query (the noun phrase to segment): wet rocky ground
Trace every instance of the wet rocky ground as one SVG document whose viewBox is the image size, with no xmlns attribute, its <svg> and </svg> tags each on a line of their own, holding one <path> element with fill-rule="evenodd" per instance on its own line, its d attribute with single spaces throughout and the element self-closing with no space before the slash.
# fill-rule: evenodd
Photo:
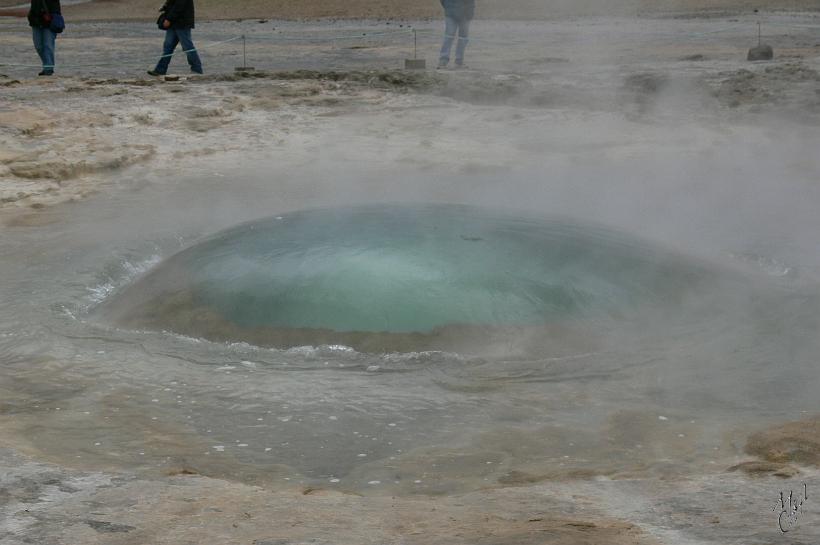
<svg viewBox="0 0 820 545">
<path fill-rule="evenodd" d="M 189 164 L 204 156 L 270 148 L 290 158 L 303 152 L 305 135 L 366 116 L 380 119 L 378 131 L 400 138 L 416 133 L 419 149 L 407 153 L 439 164 L 437 136 L 448 137 L 439 125 L 441 111 L 476 122 L 474 112 L 483 117 L 461 152 L 465 162 L 487 163 L 482 135 L 504 131 L 519 118 L 589 117 L 611 115 L 643 132 L 651 123 L 715 121 L 753 124 L 768 115 L 812 126 L 820 111 L 820 52 L 815 15 L 766 15 L 764 37 L 778 47 L 774 62 L 748 63 L 743 60 L 758 18 L 575 20 L 570 24 L 477 21 L 469 56 L 471 70 L 412 72 L 399 71 L 404 59 L 413 56 L 413 30 L 421 42 L 420 56 L 434 66 L 438 31 L 433 23 L 233 23 L 203 23 L 196 33 L 210 75 L 190 77 L 180 55 L 171 67 L 182 79 L 164 82 L 145 75 L 162 37 L 141 24 L 79 23 L 59 41 L 59 77 L 45 81 L 32 76 L 37 70 L 25 23 L 10 18 L 0 22 L 0 42 L 8 53 L 0 70 L 3 100 L 0 104 L 0 207 L 18 212 L 93 194 L 119 172 L 135 164 Z M 519 150 L 503 149 L 494 162 L 513 164 L 525 159 Z M 257 70 L 241 75 L 232 70 L 246 62 Z M 243 61 L 242 36 L 247 36 L 247 53 Z M 503 114 L 490 115 L 493 106 Z"/>
<path fill-rule="evenodd" d="M 74 471 L 48 464 L 38 463 L 8 449 L 2 451 L 3 478 L 0 482 L 0 543 L 11 545 L 21 543 L 53 544 L 72 543 L 105 544 L 215 544 L 390 543 L 497 543 L 574 545 L 578 544 L 737 543 L 814 543 L 820 518 L 811 493 L 818 477 L 817 470 L 806 470 L 796 479 L 722 473 L 699 478 L 675 479 L 568 480 L 492 487 L 474 493 L 433 497 L 417 496 L 365 496 L 305 487 L 273 492 L 260 487 L 204 477 L 183 468 L 154 479 L 137 478 L 127 473 Z"/>
<path fill-rule="evenodd" d="M 149 24 L 79 23 L 59 42 L 60 76 L 46 80 L 34 78 L 33 56 L 24 25 L 0 21 L 0 45 L 5 53 L 0 78 L 0 218 L 5 247 L 3 276 L 40 293 L 36 303 L 21 302 L 17 289 L 0 323 L 0 544 L 83 544 L 520 543 L 588 544 L 815 543 L 820 537 L 817 418 L 816 400 L 799 390 L 816 372 L 779 377 L 765 398 L 684 398 L 684 407 L 713 402 L 714 423 L 626 410 L 599 429 L 576 430 L 590 451 L 564 453 L 567 432 L 542 424 L 540 434 L 488 434 L 471 445 L 443 445 L 431 451 L 440 467 L 420 491 L 405 479 L 419 459 L 378 468 L 380 486 L 316 486 L 313 481 L 284 480 L 285 469 L 271 466 L 256 480 L 241 457 L 205 463 L 213 447 L 186 427 L 158 422 L 126 386 L 143 374 L 129 369 L 98 377 L 99 368 L 71 358 L 103 353 L 85 330 L 52 346 L 29 348 L 14 324 L 54 299 L 32 280 L 54 264 L 65 230 L 79 247 L 99 240 L 73 216 L 95 210 L 111 225 L 128 232 L 142 211 L 107 220 L 103 202 L 133 193 L 138 200 L 179 185 L 188 196 L 163 205 L 183 217 L 210 197 L 225 205 L 228 184 L 250 191 L 232 177 L 251 162 L 267 174 L 268 200 L 247 212 L 369 199 L 477 200 L 518 206 L 530 196 L 532 208 L 571 209 L 604 221 L 634 221 L 655 226 L 651 236 L 680 244 L 693 237 L 723 249 L 742 223 L 772 235 L 781 256 L 737 251 L 779 279 L 791 253 L 804 256 L 796 279 L 813 286 L 812 237 L 793 242 L 796 226 L 807 226 L 817 201 L 789 199 L 781 193 L 816 183 L 820 82 L 820 24 L 811 13 L 701 19 L 582 19 L 540 23 L 476 22 L 466 71 L 399 71 L 404 58 L 412 55 L 412 31 L 376 23 L 205 23 L 196 30 L 209 74 L 191 78 L 178 58 L 173 65 L 181 79 L 168 81 L 142 76 L 161 41 Z M 558 413 L 563 399 L 582 408 L 635 392 L 596 381 L 590 370 L 567 363 L 564 375 L 549 375 L 563 397 L 543 401 L 545 414 Z M 471 377 L 442 374 L 434 379 L 450 394 L 491 392 L 498 376 L 486 365 Z M 782 409 L 732 429 L 732 410 L 770 401 L 782 397 Z M 755 44 L 758 16 L 777 54 L 773 62 L 747 63 L 746 50 Z M 183 353 L 128 339 L 112 344 L 137 346 L 128 358 L 179 361 Z M 428 66 L 435 62 L 437 26 L 414 22 Z M 544 171 L 578 192 L 551 203 L 557 185 L 519 175 Z M 774 356 L 799 350 L 799 342 L 767 331 Z M 239 40 L 218 44 L 245 33 L 252 73 L 236 74 L 242 53 Z M 250 391 L 255 380 L 230 367 L 223 380 Z M 477 470 L 496 461 L 475 458 L 484 451 L 514 458 L 512 466 Z M 214 205 L 211 229 L 231 224 L 235 211 Z M 614 188 L 584 192 L 586 178 L 612 176 Z M 763 209 L 754 198 L 732 199 L 746 183 L 773 207 Z M 710 215 L 720 209 L 739 209 L 744 221 L 733 224 Z M 721 364 L 687 346 L 686 357 L 701 358 L 704 369 Z M 348 178 L 365 165 L 384 179 Z M 428 175 L 414 187 L 401 182 L 407 171 Z M 497 416 L 515 423 L 524 406 Z M 645 377 L 649 397 L 659 392 L 653 375 Z M 580 457 L 569 467 L 559 467 L 564 456 Z M 546 453 L 557 461 L 547 471 L 542 462 Z M 164 206 L 151 201 L 144 213 Z"/>
</svg>

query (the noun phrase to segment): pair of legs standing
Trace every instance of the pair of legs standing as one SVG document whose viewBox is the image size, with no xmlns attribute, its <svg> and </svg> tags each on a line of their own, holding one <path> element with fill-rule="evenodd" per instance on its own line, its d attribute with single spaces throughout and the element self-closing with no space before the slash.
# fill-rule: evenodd
<svg viewBox="0 0 820 545">
<path fill-rule="evenodd" d="M 36 51 L 42 62 L 43 69 L 40 75 L 53 75 L 55 67 L 55 52 L 56 34 L 48 28 L 32 27 L 33 40 Z"/>
<path fill-rule="evenodd" d="M 179 44 L 181 44 L 185 53 L 192 72 L 202 74 L 203 70 L 201 60 L 195 48 L 192 40 L 190 28 L 183 29 L 167 28 L 163 49 L 163 54 L 156 66 L 153 72 L 159 75 L 166 75 L 174 51 Z"/>
<path fill-rule="evenodd" d="M 448 65 L 450 60 L 450 55 L 453 43 L 456 37 L 458 38 L 456 49 L 455 62 L 456 66 L 463 66 L 464 56 L 468 42 L 470 20 L 460 20 L 450 17 L 445 17 L 446 28 L 445 29 L 445 35 L 439 58 L 439 67 L 444 67 Z"/>
</svg>

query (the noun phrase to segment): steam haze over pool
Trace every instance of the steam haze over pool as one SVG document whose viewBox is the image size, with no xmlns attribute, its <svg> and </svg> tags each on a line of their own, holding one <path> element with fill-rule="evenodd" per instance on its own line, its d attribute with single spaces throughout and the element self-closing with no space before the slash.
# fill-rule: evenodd
<svg viewBox="0 0 820 545">
<path fill-rule="evenodd" d="M 414 544 L 539 543 L 675 544 L 776 543 L 782 539 L 772 507 L 783 490 L 817 482 L 820 295 L 817 83 L 820 72 L 811 28 L 812 14 L 768 14 L 785 56 L 761 65 L 743 61 L 757 16 L 637 19 L 603 18 L 537 22 L 475 21 L 470 70 L 415 74 L 386 69 L 407 54 L 407 44 L 386 37 L 363 45 L 248 42 L 258 64 L 256 78 L 233 75 L 234 54 L 204 59 L 219 75 L 179 82 L 142 81 L 103 66 L 92 77 L 64 76 L 47 84 L 26 80 L 1 87 L 10 112 L 0 109 L 0 229 L 0 544 L 37 543 L 253 543 Z M 151 50 L 158 35 L 148 24 L 82 23 L 60 47 L 79 60 L 109 35 L 128 34 L 133 47 Z M 385 22 L 281 22 L 290 34 L 372 33 Z M 270 34 L 270 23 L 225 21 L 197 24 L 197 32 L 215 42 L 237 33 Z M 794 535 L 807 543 L 820 537 L 817 512 L 807 509 Z M 37 108 L 51 100 L 67 114 L 54 125 Z M 9 50 L 24 52 L 30 43 L 6 33 Z"/>
</svg>

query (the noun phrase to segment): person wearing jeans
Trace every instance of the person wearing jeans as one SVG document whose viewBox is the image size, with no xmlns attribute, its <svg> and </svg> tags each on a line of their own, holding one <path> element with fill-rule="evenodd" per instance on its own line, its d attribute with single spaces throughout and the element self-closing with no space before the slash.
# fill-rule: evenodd
<svg viewBox="0 0 820 545">
<path fill-rule="evenodd" d="M 32 30 L 33 41 L 36 51 L 42 62 L 42 71 L 37 75 L 44 76 L 50 76 L 54 74 L 55 66 L 55 55 L 56 33 L 50 29 L 52 14 L 61 14 L 60 0 L 31 0 L 31 6 L 28 15 L 28 20 Z"/>
<path fill-rule="evenodd" d="M 191 71 L 201 75 L 203 71 L 201 60 L 192 40 L 191 32 L 195 25 L 195 17 L 194 0 L 167 0 L 161 11 L 164 15 L 162 26 L 166 32 L 162 56 L 154 69 L 149 71 L 150 75 L 157 76 L 166 74 L 175 49 L 180 44 L 185 52 Z"/>
<path fill-rule="evenodd" d="M 439 58 L 438 68 L 444 68 L 448 66 L 453 42 L 457 37 L 455 64 L 457 68 L 464 67 L 464 55 L 469 39 L 469 27 L 475 11 L 475 0 L 440 0 L 445 12 L 445 35 Z"/>
</svg>

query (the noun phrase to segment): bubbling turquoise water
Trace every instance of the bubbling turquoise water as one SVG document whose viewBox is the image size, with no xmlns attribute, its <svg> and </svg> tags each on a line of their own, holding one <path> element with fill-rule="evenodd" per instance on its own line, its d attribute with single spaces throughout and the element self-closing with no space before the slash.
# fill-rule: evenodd
<svg viewBox="0 0 820 545">
<path fill-rule="evenodd" d="M 482 336 L 488 331 L 538 327 L 568 321 L 612 318 L 649 304 L 673 303 L 708 279 L 708 271 L 695 262 L 631 236 L 590 225 L 457 205 L 381 205 L 301 211 L 244 224 L 213 236 L 173 256 L 102 306 L 101 312 L 121 325 L 167 330 L 219 340 L 245 341 L 282 347 L 339 342 L 368 350 L 367 337 L 403 338 L 398 350 L 411 349 L 426 337 Z"/>
</svg>

